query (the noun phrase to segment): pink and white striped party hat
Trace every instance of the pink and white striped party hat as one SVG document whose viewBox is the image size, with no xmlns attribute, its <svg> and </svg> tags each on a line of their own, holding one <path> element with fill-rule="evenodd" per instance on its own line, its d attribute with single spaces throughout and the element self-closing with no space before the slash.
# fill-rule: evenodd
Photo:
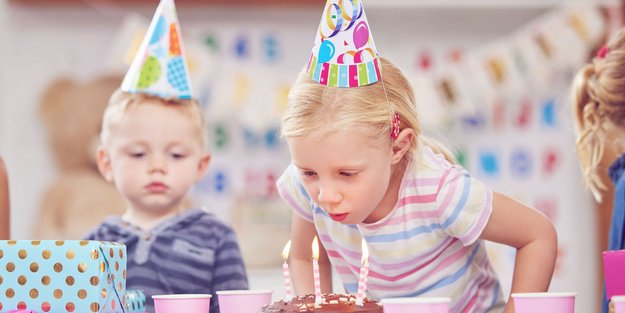
<svg viewBox="0 0 625 313">
<path fill-rule="evenodd" d="M 376 83 L 380 78 L 380 70 L 377 52 L 364 9 L 362 0 L 328 0 L 325 7 L 307 66 L 307 72 L 310 78 L 321 84 L 336 87 L 356 87 Z"/>
</svg>

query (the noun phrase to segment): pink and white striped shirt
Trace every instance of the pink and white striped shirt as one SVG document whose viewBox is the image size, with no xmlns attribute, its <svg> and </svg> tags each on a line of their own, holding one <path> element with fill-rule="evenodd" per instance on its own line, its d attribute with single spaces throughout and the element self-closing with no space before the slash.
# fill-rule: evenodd
<svg viewBox="0 0 625 313">
<path fill-rule="evenodd" d="M 472 178 L 463 167 L 450 163 L 427 147 L 421 147 L 407 168 L 402 180 L 397 204 L 390 214 L 379 221 L 371 224 L 345 225 L 334 221 L 313 201 L 304 188 L 296 168 L 292 165 L 286 170 L 277 182 L 279 193 L 297 214 L 315 224 L 320 239 L 329 256 L 335 272 L 339 274 L 347 292 L 355 293 L 358 286 L 362 237 L 366 240 L 369 250 L 369 263 L 368 296 L 375 298 L 422 296 L 437 296 L 452 297 L 451 312 L 502 312 L 505 304 L 497 277 L 490 264 L 483 241 L 478 239 L 492 212 L 492 191 L 481 182 Z"/>
</svg>

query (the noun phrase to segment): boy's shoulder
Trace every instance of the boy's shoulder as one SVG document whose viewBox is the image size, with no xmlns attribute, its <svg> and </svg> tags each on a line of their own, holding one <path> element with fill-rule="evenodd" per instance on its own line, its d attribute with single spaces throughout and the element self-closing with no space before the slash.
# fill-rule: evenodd
<svg viewBox="0 0 625 313">
<path fill-rule="evenodd" d="M 170 231 L 194 233 L 205 233 L 209 232 L 214 233 L 226 233 L 233 232 L 233 228 L 213 214 L 206 211 L 202 208 L 195 208 L 188 210 L 174 219 L 168 227 Z"/>
<path fill-rule="evenodd" d="M 98 225 L 95 228 L 88 232 L 84 239 L 91 240 L 114 241 L 118 238 L 125 234 L 127 235 L 128 232 L 124 230 L 123 222 L 120 216 L 109 216 L 106 218 Z"/>
</svg>

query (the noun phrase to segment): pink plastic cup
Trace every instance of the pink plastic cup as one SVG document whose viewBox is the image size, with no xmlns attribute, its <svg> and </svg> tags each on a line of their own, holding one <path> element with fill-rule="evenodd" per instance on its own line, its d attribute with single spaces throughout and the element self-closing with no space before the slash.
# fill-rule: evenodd
<svg viewBox="0 0 625 313">
<path fill-rule="evenodd" d="M 425 313 L 450 313 L 450 305 L 451 299 L 446 297 L 411 297 L 409 298 L 405 297 L 403 298 L 386 298 L 381 300 L 384 313 L 410 313 L 414 312 Z"/>
<path fill-rule="evenodd" d="M 625 250 L 617 250 L 613 251 L 603 251 L 604 275 L 606 286 L 606 297 L 609 299 L 616 295 L 625 295 Z"/>
<path fill-rule="evenodd" d="M 576 293 L 560 292 L 539 292 L 535 293 L 514 293 L 511 295 L 514 303 L 515 313 L 574 313 Z"/>
<path fill-rule="evenodd" d="M 175 295 L 156 295 L 152 296 L 156 313 L 176 313 L 180 312 L 189 313 L 209 313 L 211 294 L 177 294 Z"/>
<path fill-rule="evenodd" d="M 625 313 L 625 295 L 616 295 L 618 296 L 613 296 L 611 297 L 611 301 L 613 304 L 615 311 L 613 312 L 618 313 Z"/>
<path fill-rule="evenodd" d="M 221 313 L 257 313 L 263 306 L 272 303 L 272 295 L 273 291 L 269 290 L 225 290 L 223 291 L 217 291 L 218 300 Z"/>
</svg>

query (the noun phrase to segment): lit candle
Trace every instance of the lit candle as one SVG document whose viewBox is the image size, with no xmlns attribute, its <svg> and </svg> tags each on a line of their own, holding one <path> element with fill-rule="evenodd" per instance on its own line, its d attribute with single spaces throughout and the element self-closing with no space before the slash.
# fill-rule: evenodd
<svg viewBox="0 0 625 313">
<path fill-rule="evenodd" d="M 285 299 L 286 301 L 290 301 L 293 297 L 293 291 L 291 283 L 290 274 L 288 264 L 288 259 L 291 243 L 290 239 L 285 246 L 282 252 L 282 257 L 284 261 L 283 266 L 283 272 L 285 292 Z"/>
<path fill-rule="evenodd" d="M 320 305 L 322 302 L 322 297 L 320 283 L 320 278 L 318 261 L 319 255 L 319 248 L 317 236 L 315 236 L 312 245 L 313 270 L 314 285 L 315 291 L 315 304 Z"/>
<path fill-rule="evenodd" d="M 368 264 L 368 257 L 369 253 L 368 248 L 366 242 L 363 237 L 362 244 L 362 250 L 361 263 L 360 274 L 359 278 L 357 296 L 356 301 L 356 305 L 363 306 L 364 304 L 363 302 L 366 295 L 367 283 L 368 273 L 369 269 Z"/>
</svg>

